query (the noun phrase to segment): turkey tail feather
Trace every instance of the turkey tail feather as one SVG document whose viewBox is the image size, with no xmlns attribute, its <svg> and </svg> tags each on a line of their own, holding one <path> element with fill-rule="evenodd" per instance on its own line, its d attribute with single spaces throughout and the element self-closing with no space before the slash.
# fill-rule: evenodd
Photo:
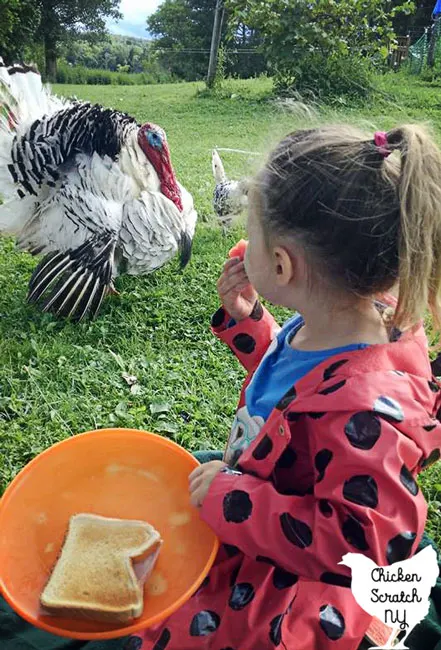
<svg viewBox="0 0 441 650">
<path fill-rule="evenodd" d="M 179 245 L 180 251 L 180 266 L 183 270 L 187 265 L 191 258 L 193 241 L 188 233 L 184 232 L 181 237 Z"/>
<path fill-rule="evenodd" d="M 29 303 L 36 303 L 42 299 L 42 309 L 62 317 L 71 319 L 78 322 L 88 315 L 94 317 L 100 309 L 102 302 L 112 283 L 113 265 L 116 241 L 113 236 L 107 233 L 87 242 L 78 248 L 64 253 L 58 252 L 48 254 L 39 264 L 32 275 L 29 285 L 28 299 Z"/>
</svg>

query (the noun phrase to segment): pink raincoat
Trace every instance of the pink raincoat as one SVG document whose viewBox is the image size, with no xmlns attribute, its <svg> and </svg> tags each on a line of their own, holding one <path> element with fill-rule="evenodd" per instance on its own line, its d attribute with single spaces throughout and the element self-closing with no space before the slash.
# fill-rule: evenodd
<svg viewBox="0 0 441 650">
<path fill-rule="evenodd" d="M 214 567 L 198 593 L 160 627 L 130 639 L 134 649 L 151 650 L 274 650 L 356 650 L 372 619 L 357 605 L 350 590 L 350 569 L 338 565 L 346 552 L 363 552 L 379 565 L 388 565 L 413 555 L 424 531 L 427 506 L 415 479 L 417 473 L 440 458 L 441 424 L 436 417 L 441 404 L 440 385 L 432 378 L 425 335 L 421 325 L 388 344 L 347 352 L 328 359 L 302 378 L 277 404 L 255 440 L 242 454 L 236 468 L 223 471 L 216 477 L 203 504 L 201 515 L 223 542 Z M 230 347 L 248 372 L 238 408 L 244 405 L 244 390 L 279 329 L 272 316 L 258 303 L 251 317 L 227 329 L 230 316 L 221 308 L 212 319 L 213 332 Z"/>
</svg>

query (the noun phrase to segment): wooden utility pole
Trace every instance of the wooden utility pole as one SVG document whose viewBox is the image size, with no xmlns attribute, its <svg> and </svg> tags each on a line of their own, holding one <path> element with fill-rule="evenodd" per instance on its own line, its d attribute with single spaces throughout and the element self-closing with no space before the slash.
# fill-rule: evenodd
<svg viewBox="0 0 441 650">
<path fill-rule="evenodd" d="M 213 86 L 216 74 L 218 55 L 220 44 L 222 31 L 222 27 L 224 15 L 224 0 L 216 0 L 215 16 L 214 18 L 212 38 L 209 64 L 207 78 L 207 84 L 208 88 L 214 87 Z"/>
<path fill-rule="evenodd" d="M 434 22 L 432 26 L 431 34 L 429 44 L 427 59 L 427 63 L 429 67 L 434 67 L 435 63 L 435 52 L 436 48 L 437 40 L 439 36 L 439 22 L 441 18 L 441 14 L 437 14 L 434 18 Z"/>
</svg>

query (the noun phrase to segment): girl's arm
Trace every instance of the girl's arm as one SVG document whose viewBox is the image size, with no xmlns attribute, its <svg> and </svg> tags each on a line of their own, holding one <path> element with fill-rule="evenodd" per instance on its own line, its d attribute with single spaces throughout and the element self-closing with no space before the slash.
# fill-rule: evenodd
<svg viewBox="0 0 441 650">
<path fill-rule="evenodd" d="M 280 329 L 272 315 L 262 306 L 258 299 L 258 294 L 250 283 L 246 273 L 244 262 L 240 257 L 231 257 L 225 264 L 217 285 L 219 296 L 222 302 L 222 306 L 214 315 L 211 323 L 213 333 L 228 345 L 248 372 L 254 371 L 268 348 L 272 340 Z"/>
<path fill-rule="evenodd" d="M 319 425 L 314 431 L 314 465 L 318 468 L 313 493 L 300 496 L 279 493 L 271 481 L 226 468 L 215 477 L 202 505 L 202 516 L 223 542 L 237 547 L 249 557 L 268 562 L 307 579 L 346 584 L 350 573 L 349 569 L 338 565 L 346 552 L 364 553 L 379 565 L 387 565 L 406 558 L 417 546 L 423 532 L 426 516 L 426 503 L 409 470 L 402 470 L 409 460 L 403 457 L 407 452 L 402 436 L 392 424 L 382 420 L 382 436 L 373 449 L 367 451 L 348 448 L 343 428 L 351 414 L 340 413 L 327 415 L 319 420 Z"/>
<path fill-rule="evenodd" d="M 280 328 L 272 315 L 257 301 L 249 317 L 243 319 L 237 324 L 232 318 L 225 308 L 221 307 L 212 317 L 211 326 L 212 331 L 217 337 L 228 345 L 248 372 L 253 372 L 258 365 L 273 339 L 277 334 Z"/>
</svg>

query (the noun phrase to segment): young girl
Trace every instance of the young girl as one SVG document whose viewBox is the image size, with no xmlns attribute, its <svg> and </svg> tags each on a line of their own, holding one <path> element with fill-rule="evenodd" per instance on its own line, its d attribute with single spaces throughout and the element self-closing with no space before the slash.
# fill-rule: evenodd
<svg viewBox="0 0 441 650">
<path fill-rule="evenodd" d="M 422 129 L 408 126 L 366 136 L 353 129 L 339 127 L 300 131 L 287 136 L 274 151 L 251 189 L 248 223 L 249 242 L 244 263 L 237 257 L 227 262 L 217 286 L 223 305 L 212 319 L 213 332 L 231 348 L 248 372 L 224 460 L 201 465 L 190 477 L 191 500 L 223 543 L 214 567 L 196 595 L 160 627 L 132 638 L 129 647 L 145 650 L 269 650 L 275 648 L 295 650 L 355 650 L 360 644 L 372 618 L 357 605 L 350 591 L 350 570 L 339 564 L 345 552 L 364 553 L 379 565 L 389 565 L 413 555 L 421 538 L 426 520 L 426 505 L 415 476 L 440 457 L 441 425 L 435 417 L 441 402 L 439 385 L 431 376 L 427 343 L 421 320 L 429 306 L 435 328 L 441 325 L 441 153 Z M 258 295 L 298 313 L 280 329 L 258 300 Z M 398 295 L 397 303 L 385 294 L 391 290 Z"/>
</svg>

